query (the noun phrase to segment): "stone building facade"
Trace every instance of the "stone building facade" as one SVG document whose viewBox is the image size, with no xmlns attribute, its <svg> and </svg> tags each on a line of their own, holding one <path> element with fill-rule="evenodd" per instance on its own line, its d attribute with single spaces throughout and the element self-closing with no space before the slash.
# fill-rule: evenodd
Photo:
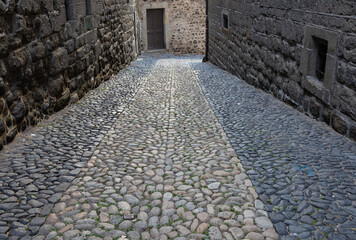
<svg viewBox="0 0 356 240">
<path fill-rule="evenodd" d="M 252 1 L 232 0 L 209 0 L 209 61 L 229 71 L 249 83 L 270 93 L 308 115 L 326 123 L 342 134 L 356 140 L 356 2 L 347 0 L 335 0 L 329 1 L 317 0 L 313 1 L 305 0 L 296 1 L 274 0 L 269 1 L 261 0 Z"/>
<path fill-rule="evenodd" d="M 138 13 L 141 25 L 140 34 L 142 41 L 142 49 L 145 53 L 147 50 L 166 49 L 173 53 L 179 53 L 184 54 L 188 53 L 199 54 L 203 54 L 205 50 L 205 30 L 206 8 L 205 0 L 137 0 L 137 5 Z M 150 34 L 155 31 L 150 24 L 151 17 L 154 22 L 161 21 L 163 22 L 163 32 L 151 37 L 157 39 L 163 38 L 163 43 L 155 46 L 150 42 Z M 155 14 L 149 14 L 152 12 L 161 10 L 163 16 L 155 16 Z"/>
<path fill-rule="evenodd" d="M 136 42 L 134 24 L 135 1 L 131 0 L 113 0 L 109 1 L 99 0 L 0 0 L 0 149 L 14 138 L 17 133 L 30 125 L 34 125 L 45 116 L 61 109 L 71 102 L 75 102 L 79 99 L 90 89 L 94 88 L 135 59 L 136 55 Z"/>
</svg>

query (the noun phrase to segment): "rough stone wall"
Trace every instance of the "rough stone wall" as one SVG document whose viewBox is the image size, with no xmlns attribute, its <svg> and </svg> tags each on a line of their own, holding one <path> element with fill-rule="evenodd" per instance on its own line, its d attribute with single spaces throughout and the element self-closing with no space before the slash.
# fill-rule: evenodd
<svg viewBox="0 0 356 240">
<path fill-rule="evenodd" d="M 0 0 L 0 149 L 14 138 L 18 132 L 23 130 L 30 125 L 34 125 L 43 117 L 61 109 L 84 96 L 87 91 L 98 86 L 102 82 L 121 69 L 136 57 L 132 10 L 134 6 L 132 1 L 122 0 L 6 0 Z"/>
<path fill-rule="evenodd" d="M 138 0 L 137 6 L 138 6 L 139 17 L 143 26 L 146 22 L 144 11 L 151 8 L 162 8 L 159 3 L 167 3 L 168 9 L 164 9 L 165 19 L 165 23 L 167 32 L 165 34 L 166 48 L 172 53 L 189 54 L 187 53 L 202 54 L 205 52 L 205 23 L 206 13 L 205 0 Z M 146 32 L 143 32 L 142 40 L 147 38 Z M 143 49 L 147 50 L 147 46 L 143 46 Z M 143 45 L 147 45 L 147 42 L 143 42 Z"/>
<path fill-rule="evenodd" d="M 172 32 L 171 47 L 171 51 L 175 53 L 190 53 L 203 54 L 205 50 L 205 21 L 206 15 L 205 0 L 185 0 L 183 1 L 173 1 L 171 5 L 172 10 L 171 25 Z"/>
<path fill-rule="evenodd" d="M 294 1 L 278 0 L 210 0 L 209 5 L 209 61 L 229 71 L 255 86 L 261 88 L 293 106 L 304 113 L 326 123 L 342 134 L 356 140 L 356 2 L 349 0 L 334 0 L 330 1 L 318 0 L 313 1 L 305 0 Z M 314 41 L 319 38 L 328 41 L 328 47 L 324 82 L 316 77 L 313 71 L 318 51 Z M 228 28 L 223 28 L 223 14 L 228 15 Z"/>
</svg>

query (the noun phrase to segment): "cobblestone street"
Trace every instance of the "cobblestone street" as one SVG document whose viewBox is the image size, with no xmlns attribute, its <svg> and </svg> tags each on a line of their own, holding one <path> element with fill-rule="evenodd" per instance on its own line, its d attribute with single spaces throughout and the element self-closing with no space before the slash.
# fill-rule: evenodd
<svg viewBox="0 0 356 240">
<path fill-rule="evenodd" d="M 356 143 L 339 135 L 331 129 L 309 118 L 269 95 L 250 86 L 241 80 L 209 63 L 201 63 L 201 56 L 177 56 L 157 53 L 142 56 L 112 79 L 89 93 L 79 102 L 56 114 L 20 136 L 0 153 L 0 239 L 118 239 L 124 235 L 128 239 L 253 239 L 275 240 L 280 239 L 356 239 Z"/>
</svg>

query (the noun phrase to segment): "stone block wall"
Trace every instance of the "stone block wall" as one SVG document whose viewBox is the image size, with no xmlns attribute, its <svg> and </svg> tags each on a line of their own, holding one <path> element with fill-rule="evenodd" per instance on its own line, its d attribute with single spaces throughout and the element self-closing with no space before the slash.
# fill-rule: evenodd
<svg viewBox="0 0 356 240">
<path fill-rule="evenodd" d="M 14 138 L 18 132 L 23 130 L 30 125 L 34 125 L 45 116 L 59 110 L 83 97 L 87 91 L 97 86 L 132 61 L 136 56 L 133 12 L 135 7 L 133 0 L 8 0 L 0 0 L 0 149 Z"/>
<path fill-rule="evenodd" d="M 209 61 L 227 70 L 256 87 L 261 88 L 313 118 L 323 121 L 340 133 L 356 140 L 356 2 L 347 0 L 333 0 L 329 1 L 319 0 L 312 1 L 306 0 L 295 1 L 275 0 L 209 0 Z M 320 71 L 319 67 L 323 65 L 325 69 Z"/>
<path fill-rule="evenodd" d="M 138 16 L 141 22 L 142 30 L 141 29 L 142 46 L 143 50 L 147 51 L 148 47 L 147 44 L 147 24 L 146 13 L 147 9 L 164 9 L 164 24 L 165 26 L 164 31 L 166 48 L 170 53 L 189 54 L 203 54 L 205 51 L 205 33 L 206 5 L 205 0 L 138 0 L 137 4 Z"/>
</svg>

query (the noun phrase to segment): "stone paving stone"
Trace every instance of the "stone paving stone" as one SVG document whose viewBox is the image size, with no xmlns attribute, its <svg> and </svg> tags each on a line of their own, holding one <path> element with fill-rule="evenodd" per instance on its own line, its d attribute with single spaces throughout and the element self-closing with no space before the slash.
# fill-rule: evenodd
<svg viewBox="0 0 356 240">
<path fill-rule="evenodd" d="M 63 194 L 71 184 L 76 184 L 76 177 L 82 174 L 81 170 L 86 164 L 96 148 L 102 140 L 117 118 L 132 99 L 149 74 L 156 61 L 153 57 L 146 61 L 137 61 L 127 69 L 122 70 L 119 74 L 89 93 L 77 103 L 44 121 L 37 127 L 18 137 L 15 142 L 7 146 L 0 154 L 0 220 L 6 227 L 0 227 L 1 233 L 6 233 L 11 240 L 19 237 L 36 235 L 41 227 L 37 225 L 43 222 L 42 218 L 35 218 L 48 216 L 54 207 L 56 213 L 63 211 L 71 212 L 66 205 L 54 205 L 61 199 Z M 24 227 L 17 228 L 14 223 L 21 223 Z M 65 236 L 72 236 L 77 231 L 72 231 Z M 57 236 L 57 232 L 51 232 L 48 236 Z M 49 222 L 53 225 L 54 218 Z M 54 230 L 60 230 L 56 226 Z"/>
<path fill-rule="evenodd" d="M 247 84 L 238 78 L 208 63 L 204 63 L 191 61 L 190 63 L 208 100 L 229 138 L 231 143 L 243 165 L 268 213 L 278 234 L 284 239 L 356 239 L 356 214 L 356 143 L 338 134 L 328 127 L 307 117 L 276 99 L 272 96 Z M 265 231 L 262 235 L 271 238 L 275 235 Z M 256 225 L 263 228 L 264 223 L 259 219 Z M 260 235 L 252 234 L 247 236 L 259 239 Z"/>
<path fill-rule="evenodd" d="M 13 217 L 22 212 L 32 212 L 23 220 L 15 217 L 20 222 L 11 225 L 9 229 L 4 228 L 5 233 L 13 237 L 33 236 L 37 239 L 113 239 L 125 235 L 129 239 L 241 239 L 252 235 L 261 239 L 278 236 L 254 188 L 219 122 L 202 92 L 195 75 L 188 63 L 190 61 L 200 61 L 200 56 L 179 57 L 163 54 L 159 55 L 145 55 L 121 73 L 100 93 L 100 88 L 95 90 L 93 94 L 80 103 L 100 102 L 92 107 L 83 106 L 79 112 L 74 111 L 78 105 L 69 108 L 63 115 L 64 120 L 56 122 L 40 135 L 41 129 L 34 133 L 41 138 L 39 142 L 30 141 L 21 148 L 12 163 L 21 165 L 17 171 L 26 168 L 27 174 L 23 174 L 13 171 L 14 167 L 10 165 L 11 172 L 3 174 L 1 180 L 12 185 L 11 179 L 21 179 L 22 185 L 5 188 L 3 200 L 13 196 L 21 199 L 20 203 L 14 198 L 2 203 L 4 213 L 0 218 L 8 225 L 4 214 L 11 213 L 7 217 Z M 122 104 L 115 105 L 125 93 L 120 84 L 122 77 L 134 83 L 137 76 L 139 77 L 135 90 Z M 38 216 L 45 204 L 51 204 L 51 209 L 46 216 Z M 89 122 L 89 126 L 69 123 L 69 120 L 78 119 Z M 6 204 L 18 204 L 21 211 L 11 211 Z M 31 161 L 24 161 L 24 153 L 31 156 Z M 142 72 L 139 70 L 145 66 L 152 67 Z M 48 148 L 48 156 L 40 153 Z M 97 114 L 95 119 L 90 117 L 93 112 Z M 83 116 L 81 111 L 90 114 Z M 248 231 L 243 229 L 249 225 Z M 24 179 L 27 175 L 29 180 Z"/>
<path fill-rule="evenodd" d="M 355 176 L 356 144 L 308 118 L 261 91 L 255 89 L 237 78 L 209 64 L 201 63 L 201 56 L 176 56 L 164 54 L 143 55 L 143 56 L 112 79 L 91 92 L 83 99 L 22 136 L 0 153 L 1 164 L 0 173 L 0 238 L 69 239 L 114 239 L 124 235 L 131 239 L 279 239 L 278 234 L 284 239 L 355 239 L 355 203 L 356 197 Z"/>
<path fill-rule="evenodd" d="M 139 91 L 134 100 L 117 119 L 84 168 L 75 186 L 67 190 L 58 204 L 62 204 L 72 209 L 80 209 L 82 204 L 87 202 L 91 206 L 84 211 L 92 213 L 90 222 L 69 218 L 62 212 L 57 213 L 58 222 L 66 223 L 65 227 L 74 223 L 74 228 L 81 231 L 95 229 L 91 234 L 101 238 L 107 235 L 109 230 L 118 229 L 131 239 L 149 238 L 148 239 L 164 238 L 175 239 L 202 238 L 221 239 L 224 233 L 229 234 L 229 228 L 223 221 L 236 221 L 234 233 L 242 237 L 244 233 L 239 227 L 243 226 L 247 220 L 250 225 L 254 225 L 255 214 L 249 219 L 245 219 L 241 212 L 245 209 L 256 212 L 255 204 L 256 196 L 254 189 L 240 183 L 240 177 L 247 178 L 222 128 L 204 97 L 190 68 L 185 59 L 168 58 L 158 61 L 143 87 Z M 234 197 L 241 200 L 237 209 L 226 200 Z M 220 220 L 218 225 L 208 228 L 214 217 Z M 73 202 L 73 191 L 79 191 L 84 196 L 78 196 Z M 119 219 L 113 224 L 106 222 L 110 219 Z M 109 214 L 108 211 L 114 207 L 119 210 Z M 135 219 L 124 220 L 131 213 Z M 208 205 L 217 211 L 208 211 Z M 275 232 L 271 223 L 269 230 Z M 88 200 L 95 198 L 95 202 Z"/>
</svg>

